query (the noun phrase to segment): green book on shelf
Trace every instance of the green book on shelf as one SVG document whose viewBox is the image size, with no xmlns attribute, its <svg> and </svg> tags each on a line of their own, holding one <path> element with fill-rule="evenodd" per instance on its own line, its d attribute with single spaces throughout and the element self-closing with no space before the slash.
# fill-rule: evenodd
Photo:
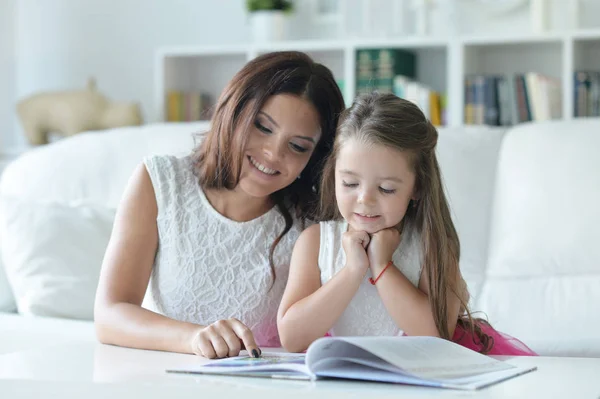
<svg viewBox="0 0 600 399">
<path fill-rule="evenodd" d="M 361 49 L 356 51 L 356 93 L 359 94 L 376 90 L 380 92 L 392 93 L 394 90 L 394 78 L 398 75 L 402 75 L 412 79 L 416 78 L 416 57 L 414 53 L 406 50 L 389 48 L 382 48 L 378 49 Z"/>
<path fill-rule="evenodd" d="M 356 55 L 356 94 L 358 95 L 370 92 L 376 90 L 375 71 L 375 62 L 374 53 L 370 50 L 357 50 Z"/>
</svg>

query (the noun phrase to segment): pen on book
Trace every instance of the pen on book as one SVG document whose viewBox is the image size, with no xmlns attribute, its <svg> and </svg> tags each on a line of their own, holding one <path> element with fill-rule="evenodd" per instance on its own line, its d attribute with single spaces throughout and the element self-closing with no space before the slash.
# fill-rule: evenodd
<svg viewBox="0 0 600 399">
<path fill-rule="evenodd" d="M 252 351 L 251 352 L 254 358 L 259 358 L 261 356 L 262 352 L 258 349 L 252 349 Z"/>
</svg>

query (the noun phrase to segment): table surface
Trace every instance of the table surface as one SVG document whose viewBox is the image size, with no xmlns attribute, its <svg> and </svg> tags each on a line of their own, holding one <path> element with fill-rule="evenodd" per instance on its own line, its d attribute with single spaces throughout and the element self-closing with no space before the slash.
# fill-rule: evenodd
<svg viewBox="0 0 600 399">
<path fill-rule="evenodd" d="M 114 399 L 140 397 L 147 399 L 170 397 L 186 398 L 242 396 L 246 398 L 287 398 L 304 397 L 309 394 L 314 398 L 358 397 L 362 398 L 409 397 L 426 398 L 433 397 L 459 397 L 492 398 L 521 397 L 525 398 L 544 397 L 600 398 L 600 359 L 586 358 L 517 357 L 501 359 L 513 364 L 525 366 L 536 365 L 538 370 L 478 391 L 470 392 L 389 384 L 348 381 L 292 381 L 237 377 L 177 374 L 165 373 L 166 369 L 202 363 L 207 361 L 197 356 L 122 348 L 93 342 L 71 342 L 62 344 L 0 355 L 0 397 L 7 399 L 46 396 L 53 394 L 62 399 L 73 398 L 107 398 Z"/>
</svg>

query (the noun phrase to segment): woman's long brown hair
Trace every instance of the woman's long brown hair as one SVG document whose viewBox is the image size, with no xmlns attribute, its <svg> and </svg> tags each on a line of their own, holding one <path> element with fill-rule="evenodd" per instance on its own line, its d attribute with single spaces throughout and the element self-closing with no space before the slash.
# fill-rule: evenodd
<svg viewBox="0 0 600 399">
<path fill-rule="evenodd" d="M 457 326 L 471 331 L 481 352 L 487 353 L 493 344 L 492 338 L 482 332 L 481 326 L 487 322 L 472 317 L 467 304 L 469 295 L 459 270 L 460 246 L 458 235 L 452 220 L 442 181 L 440 169 L 435 152 L 438 136 L 438 132 L 415 104 L 391 94 L 372 93 L 357 97 L 352 106 L 341 115 L 333 152 L 326 162 L 323 173 L 320 207 L 320 220 L 340 220 L 341 216 L 335 200 L 335 164 L 340 148 L 350 139 L 355 139 L 365 143 L 377 144 L 396 149 L 408 154 L 416 177 L 416 188 L 417 200 L 411 202 L 402 221 L 403 230 L 411 229 L 419 233 L 422 239 L 422 249 L 425 273 L 429 283 L 429 301 L 435 324 L 441 337 L 447 339 L 451 339 L 448 324 L 448 311 L 447 300 L 449 292 L 454 293 L 460 300 L 462 307 Z"/>
<path fill-rule="evenodd" d="M 293 213 L 298 220 L 314 219 L 320 191 L 320 177 L 324 160 L 332 149 L 339 116 L 344 108 L 343 97 L 331 71 L 327 67 L 315 62 L 306 53 L 291 51 L 266 53 L 248 62 L 230 81 L 221 94 L 216 104 L 211 122 L 211 127 L 193 154 L 195 173 L 204 189 L 233 190 L 238 184 L 244 157 L 243 152 L 248 138 L 247 134 L 257 115 L 269 97 L 279 94 L 290 94 L 298 96 L 308 101 L 315 107 L 320 119 L 321 137 L 307 165 L 298 179 L 288 186 L 272 195 L 277 208 L 284 218 L 286 224 L 283 230 L 270 246 L 269 259 L 273 277 L 275 279 L 274 253 L 276 246 L 294 223 Z"/>
</svg>

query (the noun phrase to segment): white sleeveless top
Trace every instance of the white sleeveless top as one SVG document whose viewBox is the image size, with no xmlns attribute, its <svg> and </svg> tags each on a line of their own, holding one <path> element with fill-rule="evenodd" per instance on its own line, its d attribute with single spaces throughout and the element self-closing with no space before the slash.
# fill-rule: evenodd
<svg viewBox="0 0 600 399">
<path fill-rule="evenodd" d="M 285 220 L 275 207 L 256 219 L 245 222 L 236 222 L 225 217 L 216 211 L 207 199 L 193 171 L 192 157 L 177 158 L 172 156 L 152 156 L 144 159 L 154 188 L 157 204 L 158 247 L 148 289 L 143 306 L 151 310 L 177 320 L 206 325 L 221 319 L 237 318 L 252 330 L 259 346 L 280 346 L 276 323 L 276 314 L 287 281 L 293 245 L 301 232 L 297 221 L 276 247 L 274 257 L 276 277 L 274 286 L 268 256 L 272 242 L 284 230 Z"/>
<path fill-rule="evenodd" d="M 395 322 L 388 313 L 378 293 L 378 289 L 369 282 L 369 277 L 373 277 L 369 268 L 357 292 L 344 312 L 329 332 L 332 336 L 389 336 L 402 335 L 403 331 L 399 329 Z M 346 262 L 346 257 L 342 244 L 342 236 L 348 229 L 348 224 L 345 220 L 341 222 L 320 222 L 320 248 L 318 261 L 320 270 L 322 286 L 343 268 Z M 415 234 L 403 234 L 399 245 L 392 257 L 394 264 L 408 279 L 417 288 L 420 278 L 422 261 L 419 236 Z"/>
</svg>

